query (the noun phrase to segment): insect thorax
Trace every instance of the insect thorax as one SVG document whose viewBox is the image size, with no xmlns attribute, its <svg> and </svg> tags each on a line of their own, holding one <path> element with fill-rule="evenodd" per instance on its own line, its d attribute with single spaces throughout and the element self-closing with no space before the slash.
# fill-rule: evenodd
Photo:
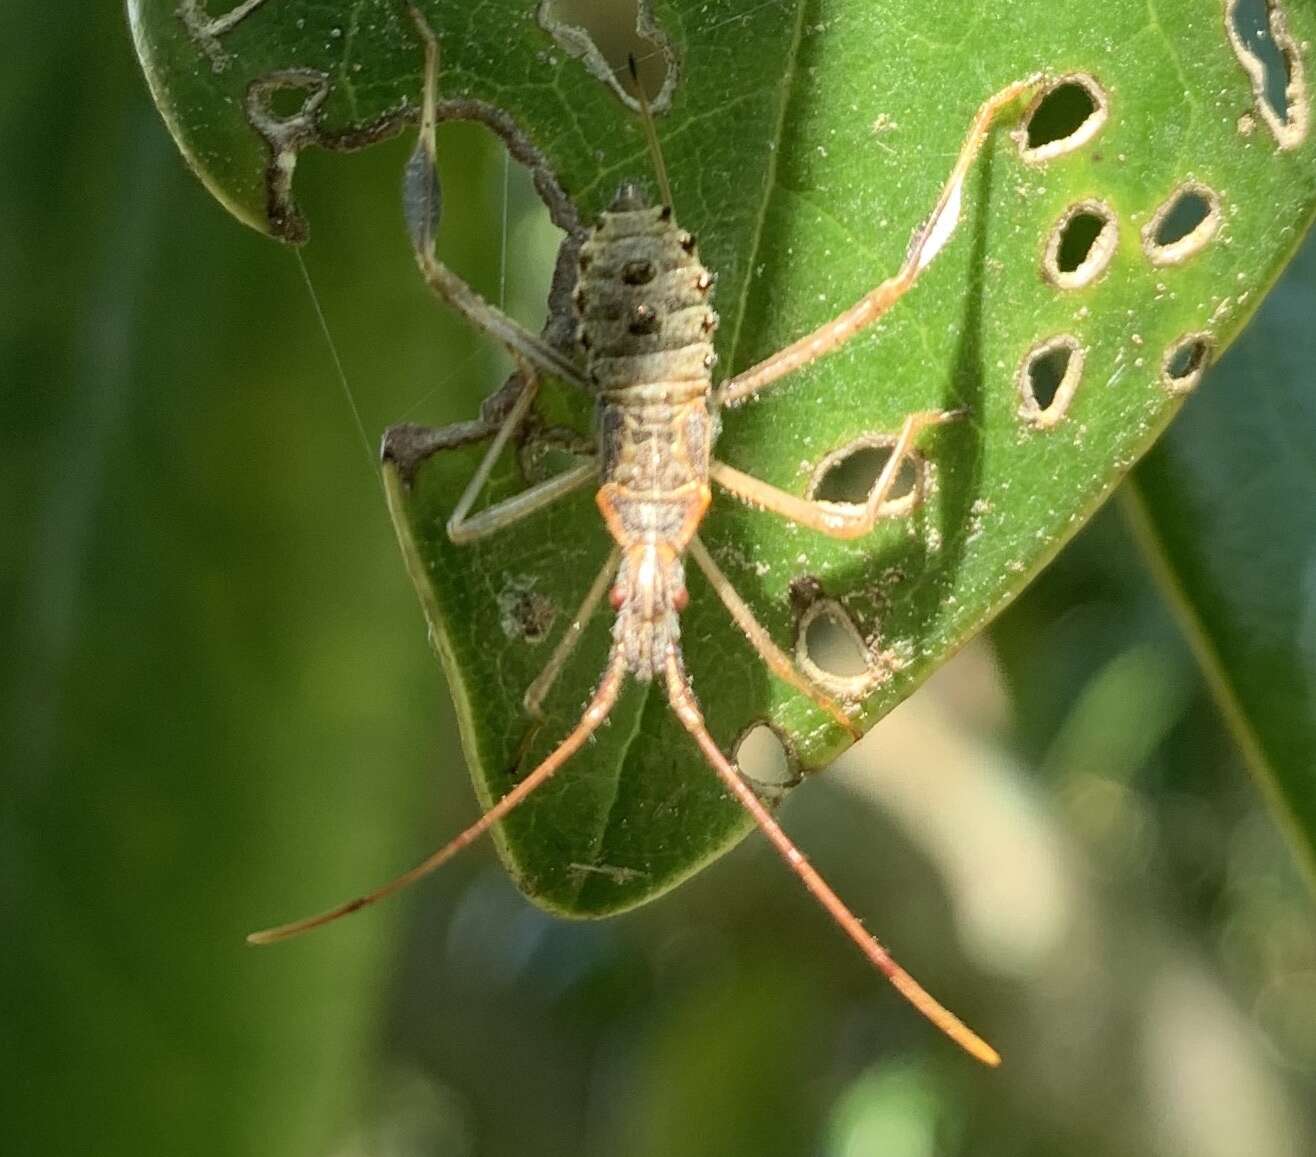
<svg viewBox="0 0 1316 1157">
<path fill-rule="evenodd" d="M 713 430 L 707 404 L 715 358 L 712 339 L 718 318 L 709 301 L 714 278 L 700 262 L 693 237 L 674 223 L 670 208 L 649 206 L 634 186 L 624 185 L 582 245 L 575 302 L 579 322 L 578 339 L 586 354 L 588 378 L 600 397 L 599 429 L 603 479 L 636 492 L 670 492 L 683 485 L 706 480 Z"/>
</svg>

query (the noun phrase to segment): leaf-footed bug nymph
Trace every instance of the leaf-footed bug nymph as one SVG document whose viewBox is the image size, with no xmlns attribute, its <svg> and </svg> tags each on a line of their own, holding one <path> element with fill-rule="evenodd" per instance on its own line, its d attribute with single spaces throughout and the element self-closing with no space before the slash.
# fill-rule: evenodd
<svg viewBox="0 0 1316 1157">
<path fill-rule="evenodd" d="M 536 716 L 588 622 L 605 598 L 615 615 L 607 665 L 580 720 L 558 745 L 477 821 L 413 869 L 373 892 L 314 917 L 254 934 L 252 943 L 269 943 L 318 927 L 382 899 L 428 874 L 499 822 L 569 761 L 609 715 L 627 678 L 662 683 L 672 709 L 716 775 L 836 923 L 912 1005 L 970 1053 L 990 1065 L 1000 1062 L 996 1051 L 929 995 L 865 929 L 784 832 L 770 811 L 711 737 L 683 665 L 680 616 L 687 604 L 684 563 L 693 559 L 772 674 L 806 696 L 857 739 L 858 730 L 839 703 L 809 680 L 759 623 L 698 538 L 716 484 L 744 502 L 830 537 L 855 538 L 872 531 L 921 432 L 956 415 L 935 410 L 907 415 L 872 491 L 862 506 L 799 498 L 715 459 L 719 409 L 745 401 L 787 375 L 844 344 L 894 306 L 952 237 L 959 219 L 964 179 L 998 115 L 1038 87 L 1036 76 L 1008 86 L 980 106 L 932 215 L 915 233 L 901 269 L 837 317 L 752 367 L 714 386 L 712 275 L 701 263 L 693 237 L 677 224 L 650 112 L 640 97 L 663 198 L 655 207 L 635 184 L 624 183 L 581 245 L 575 294 L 578 358 L 568 356 L 490 305 L 437 258 L 439 202 L 435 136 L 440 43 L 415 7 L 410 10 L 425 49 L 424 97 L 418 143 L 405 172 L 405 209 L 417 260 L 428 285 L 448 304 L 507 348 L 519 366 L 519 391 L 448 522 L 448 537 L 458 545 L 496 534 L 568 494 L 591 485 L 614 547 L 544 668 L 525 693 L 526 709 Z M 525 419 L 537 394 L 541 373 L 588 392 L 596 400 L 597 446 L 592 458 L 472 515 L 495 464 Z"/>
</svg>

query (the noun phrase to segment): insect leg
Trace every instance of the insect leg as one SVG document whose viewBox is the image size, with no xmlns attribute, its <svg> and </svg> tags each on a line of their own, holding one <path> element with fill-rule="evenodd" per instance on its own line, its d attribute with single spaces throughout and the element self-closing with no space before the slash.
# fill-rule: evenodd
<svg viewBox="0 0 1316 1157">
<path fill-rule="evenodd" d="M 448 526 L 449 539 L 458 545 L 464 545 L 504 529 L 597 479 L 597 466 L 592 460 L 570 468 L 457 524 L 451 521 Z"/>
<path fill-rule="evenodd" d="M 837 317 L 724 383 L 717 392 L 717 401 L 723 405 L 737 405 L 775 381 L 839 347 L 890 309 L 914 284 L 922 270 L 927 267 L 952 237 L 960 218 L 963 183 L 997 116 L 1022 96 L 1034 91 L 1040 77 L 1034 76 L 1007 86 L 982 104 L 972 122 L 952 172 L 930 217 L 914 234 L 903 265 L 896 275 L 886 280 Z"/>
<path fill-rule="evenodd" d="M 481 297 L 467 283 L 438 259 L 436 245 L 442 198 L 436 163 L 436 115 L 439 62 L 439 41 L 416 5 L 407 5 L 425 49 L 425 78 L 419 138 L 404 173 L 403 208 L 416 259 L 426 282 L 441 297 L 479 329 L 491 334 L 514 354 L 558 378 L 584 389 L 589 389 L 579 369 L 566 356 Z"/>
<path fill-rule="evenodd" d="M 743 806 L 769 841 L 814 897 L 852 941 L 911 1005 L 975 1058 L 993 1067 L 1001 1061 L 998 1053 L 918 984 L 865 928 L 790 839 L 742 777 L 738 768 L 725 757 L 708 731 L 677 653 L 669 655 L 666 674 L 670 702 L 675 712 L 729 792 Z"/>
<path fill-rule="evenodd" d="M 290 938 L 330 923 L 399 892 L 432 872 L 486 832 L 553 776 L 582 746 L 608 715 L 616 701 L 624 680 L 626 670 L 623 656 L 617 651 L 610 660 L 604 675 L 577 725 L 547 757 L 475 822 L 419 864 L 373 891 L 317 915 L 248 935 L 248 943 L 262 945 Z"/>
<path fill-rule="evenodd" d="M 598 469 L 593 461 L 582 463 L 473 516 L 468 513 L 487 482 L 494 465 L 527 413 L 539 388 L 538 376 L 526 362 L 521 361 L 521 373 L 524 385 L 463 493 L 447 524 L 448 537 L 456 544 L 466 544 L 508 527 L 596 478 Z"/>
<path fill-rule="evenodd" d="M 734 495 L 751 505 L 766 509 L 791 521 L 839 539 L 857 538 L 869 533 L 884 516 L 883 510 L 903 464 L 922 429 L 959 417 L 959 412 L 923 411 L 907 416 L 872 491 L 863 505 L 800 498 L 719 461 L 714 461 L 710 467 L 710 477 Z"/>
<path fill-rule="evenodd" d="M 808 680 L 786 653 L 778 647 L 719 567 L 697 535 L 689 542 L 689 552 L 753 647 L 774 675 L 810 699 L 837 722 L 857 741 L 862 734 L 837 701 Z"/>
<path fill-rule="evenodd" d="M 526 711 L 535 719 L 542 719 L 542 705 L 565 664 L 577 645 L 587 624 L 591 620 L 617 571 L 622 555 L 621 547 L 614 547 L 607 561 L 599 573 L 566 631 L 556 646 L 547 664 L 526 691 L 523 701 Z"/>
</svg>

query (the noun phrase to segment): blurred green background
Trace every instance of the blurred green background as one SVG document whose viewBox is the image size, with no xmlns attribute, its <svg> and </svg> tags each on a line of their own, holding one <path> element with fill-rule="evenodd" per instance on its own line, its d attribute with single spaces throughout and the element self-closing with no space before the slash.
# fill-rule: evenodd
<svg viewBox="0 0 1316 1157">
<path fill-rule="evenodd" d="M 1297 1155 L 1316 1151 L 1316 928 L 1310 896 L 1114 503 L 990 632 L 784 810 L 789 830 L 911 969 L 1007 1055 L 996 1074 L 965 1060 L 876 980 L 755 840 L 659 904 L 602 925 L 561 924 L 525 904 L 482 846 L 403 900 L 277 950 L 246 949 L 243 933 L 383 880 L 476 814 L 445 693 L 372 471 L 294 254 L 237 226 L 186 171 L 146 95 L 118 7 L 10 0 L 0 22 L 10 57 L 0 77 L 0 705 L 3 735 L 0 1149 L 7 1153 L 417 1157 L 518 1154 L 917 1157 L 934 1154 Z M 347 158 L 306 157 L 301 196 L 315 235 L 304 256 L 372 442 L 390 422 L 467 419 L 506 367 L 435 305 L 414 276 L 396 193 L 407 140 Z M 445 127 L 445 253 L 487 293 L 536 323 L 554 240 L 525 184 L 477 129 Z M 1312 375 L 1316 246 L 1308 244 L 1257 320 L 1177 420 L 1174 438 L 1211 426 L 1210 403 L 1278 371 Z"/>
</svg>

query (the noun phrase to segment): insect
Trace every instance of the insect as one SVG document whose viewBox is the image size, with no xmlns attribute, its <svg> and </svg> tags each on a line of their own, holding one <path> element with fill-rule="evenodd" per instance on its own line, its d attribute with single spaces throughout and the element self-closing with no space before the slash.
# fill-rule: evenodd
<svg viewBox="0 0 1316 1157">
<path fill-rule="evenodd" d="M 714 458 L 721 408 L 740 403 L 841 345 L 893 307 L 956 231 L 966 175 L 997 116 L 1038 85 L 1036 76 L 1008 86 L 980 106 L 932 215 L 915 233 L 901 269 L 833 320 L 715 388 L 713 276 L 701 263 L 693 236 L 678 226 L 651 114 L 640 96 L 663 203 L 653 206 L 635 184 L 623 184 L 581 246 L 576 293 L 580 365 L 488 303 L 437 258 L 439 199 L 435 135 L 440 42 L 419 12 L 410 9 L 425 48 L 424 98 L 417 146 L 406 168 L 406 215 L 420 271 L 437 295 L 508 349 L 519 367 L 520 391 L 450 518 L 447 534 L 458 545 L 500 532 L 567 494 L 591 484 L 614 547 L 547 664 L 525 694 L 525 707 L 535 716 L 592 616 L 606 597 L 615 617 L 606 667 L 580 720 L 551 753 L 471 826 L 410 871 L 370 893 L 319 915 L 251 935 L 251 943 L 271 943 L 321 926 L 393 894 L 437 868 L 491 828 L 563 767 L 607 718 L 627 678 L 663 683 L 671 707 L 731 796 L 740 803 L 813 896 L 872 963 L 915 1008 L 974 1056 L 988 1064 L 1000 1063 L 996 1051 L 927 993 L 865 928 L 802 854 L 710 735 L 683 664 L 679 618 L 688 601 L 683 563 L 693 560 L 772 673 L 812 700 L 857 738 L 859 732 L 840 704 L 808 680 L 768 635 L 697 536 L 716 483 L 737 498 L 821 533 L 842 538 L 862 537 L 880 520 L 903 463 L 923 430 L 957 416 L 935 410 L 906 416 L 879 477 L 863 507 L 798 498 Z M 497 461 L 535 400 L 542 373 L 589 392 L 596 401 L 597 449 L 590 459 L 475 514 L 471 512 Z"/>
</svg>

